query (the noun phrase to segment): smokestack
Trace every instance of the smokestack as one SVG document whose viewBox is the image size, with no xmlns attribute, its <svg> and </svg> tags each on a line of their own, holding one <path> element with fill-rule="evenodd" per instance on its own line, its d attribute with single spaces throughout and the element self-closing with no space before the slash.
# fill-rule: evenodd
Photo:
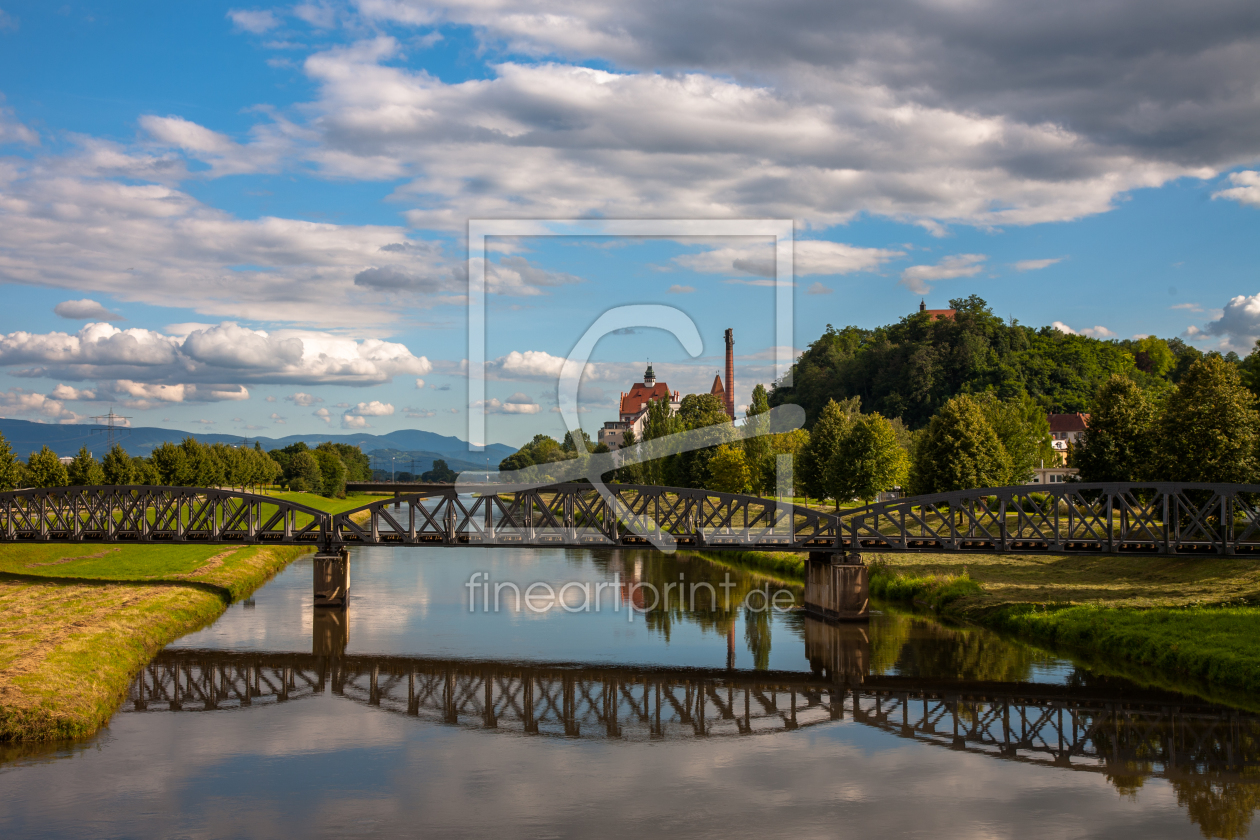
<svg viewBox="0 0 1260 840">
<path fill-rule="evenodd" d="M 725 332 L 726 360 L 725 390 L 726 394 L 726 412 L 729 418 L 733 420 L 735 419 L 733 348 L 734 343 L 733 334 L 733 329 L 728 328 Z"/>
</svg>

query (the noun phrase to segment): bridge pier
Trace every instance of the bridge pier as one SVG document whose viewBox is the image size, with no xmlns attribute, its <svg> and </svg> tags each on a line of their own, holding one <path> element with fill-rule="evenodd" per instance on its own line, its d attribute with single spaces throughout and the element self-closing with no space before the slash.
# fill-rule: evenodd
<svg viewBox="0 0 1260 840">
<path fill-rule="evenodd" d="M 806 581 L 804 605 L 808 612 L 826 619 L 844 621 L 869 621 L 869 569 L 862 563 L 860 555 L 825 552 L 810 552 L 806 564 Z"/>
<path fill-rule="evenodd" d="M 313 590 L 315 607 L 345 607 L 348 603 L 350 579 L 349 569 L 348 550 L 343 548 L 321 551 L 314 556 Z"/>
</svg>

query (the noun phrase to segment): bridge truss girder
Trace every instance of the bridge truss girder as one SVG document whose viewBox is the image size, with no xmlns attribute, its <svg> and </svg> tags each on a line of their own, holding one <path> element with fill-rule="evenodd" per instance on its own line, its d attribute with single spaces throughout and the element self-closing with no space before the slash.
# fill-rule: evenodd
<svg viewBox="0 0 1260 840">
<path fill-rule="evenodd" d="M 348 545 L 487 545 L 691 548 L 784 551 L 835 550 L 839 520 L 832 515 L 770 499 L 693 489 L 617 484 L 609 485 L 607 497 L 590 484 L 564 484 L 542 487 L 488 489 L 475 495 L 462 495 L 453 488 L 442 493 L 417 494 L 384 499 L 334 516 L 331 528 L 333 542 Z"/>
<path fill-rule="evenodd" d="M 898 499 L 840 513 L 844 521 L 841 545 L 851 552 L 1018 553 L 1061 554 L 1260 554 L 1260 485 L 1155 482 L 1138 484 L 1106 483 L 1074 483 L 986 488 Z"/>
<path fill-rule="evenodd" d="M 90 543 L 323 544 L 328 538 L 329 516 L 323 511 L 273 497 L 219 489 L 155 486 L 90 486 L 30 489 L 0 493 L 0 542 Z"/>
</svg>

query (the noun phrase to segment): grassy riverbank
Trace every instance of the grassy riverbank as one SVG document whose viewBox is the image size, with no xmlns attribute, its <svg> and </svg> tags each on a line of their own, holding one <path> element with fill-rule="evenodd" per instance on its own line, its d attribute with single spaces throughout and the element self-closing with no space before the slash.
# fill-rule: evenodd
<svg viewBox="0 0 1260 840">
<path fill-rule="evenodd" d="M 125 546 L 103 556 L 75 556 L 75 546 L 20 546 L 21 551 L 0 550 L 0 718 L 0 741 L 42 741 L 89 736 L 109 719 L 137 671 L 164 645 L 217 619 L 231 601 L 251 593 L 308 548 L 294 547 Z M 80 555 L 100 555 L 95 546 L 77 546 Z"/>
<path fill-rule="evenodd" d="M 956 556 L 922 554 L 867 556 L 872 568 L 872 593 L 878 597 L 930 606 L 944 613 L 1046 646 L 1099 660 L 1107 670 L 1166 687 L 1177 687 L 1220 700 L 1260 693 L 1260 561 L 1236 557 L 1124 557 Z"/>
<path fill-rule="evenodd" d="M 0 547 L 0 742 L 46 741 L 88 736 L 105 723 L 117 707 L 135 674 L 165 645 L 216 620 L 231 602 L 245 597 L 310 548 L 273 546 L 13 544 Z M 371 501 L 367 496 L 337 501 L 307 494 L 281 494 L 285 498 L 335 513 Z"/>
</svg>

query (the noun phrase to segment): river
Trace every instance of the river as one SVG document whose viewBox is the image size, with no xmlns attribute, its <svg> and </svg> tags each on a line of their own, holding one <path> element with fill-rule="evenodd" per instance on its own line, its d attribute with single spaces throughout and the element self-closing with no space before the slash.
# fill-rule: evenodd
<svg viewBox="0 0 1260 840">
<path fill-rule="evenodd" d="M 312 609 L 310 558 L 298 561 L 211 626 L 172 643 L 145 669 L 107 728 L 87 742 L 10 755 L 0 766 L 0 837 L 183 838 L 260 837 L 859 837 L 1260 837 L 1260 717 L 1095 674 L 1077 664 L 977 629 L 952 627 L 885 607 L 866 625 L 826 625 L 788 608 L 800 591 L 696 558 L 629 551 L 382 548 L 351 551 L 351 605 L 343 612 Z M 668 587 L 670 602 L 650 610 L 652 600 Z"/>
</svg>

